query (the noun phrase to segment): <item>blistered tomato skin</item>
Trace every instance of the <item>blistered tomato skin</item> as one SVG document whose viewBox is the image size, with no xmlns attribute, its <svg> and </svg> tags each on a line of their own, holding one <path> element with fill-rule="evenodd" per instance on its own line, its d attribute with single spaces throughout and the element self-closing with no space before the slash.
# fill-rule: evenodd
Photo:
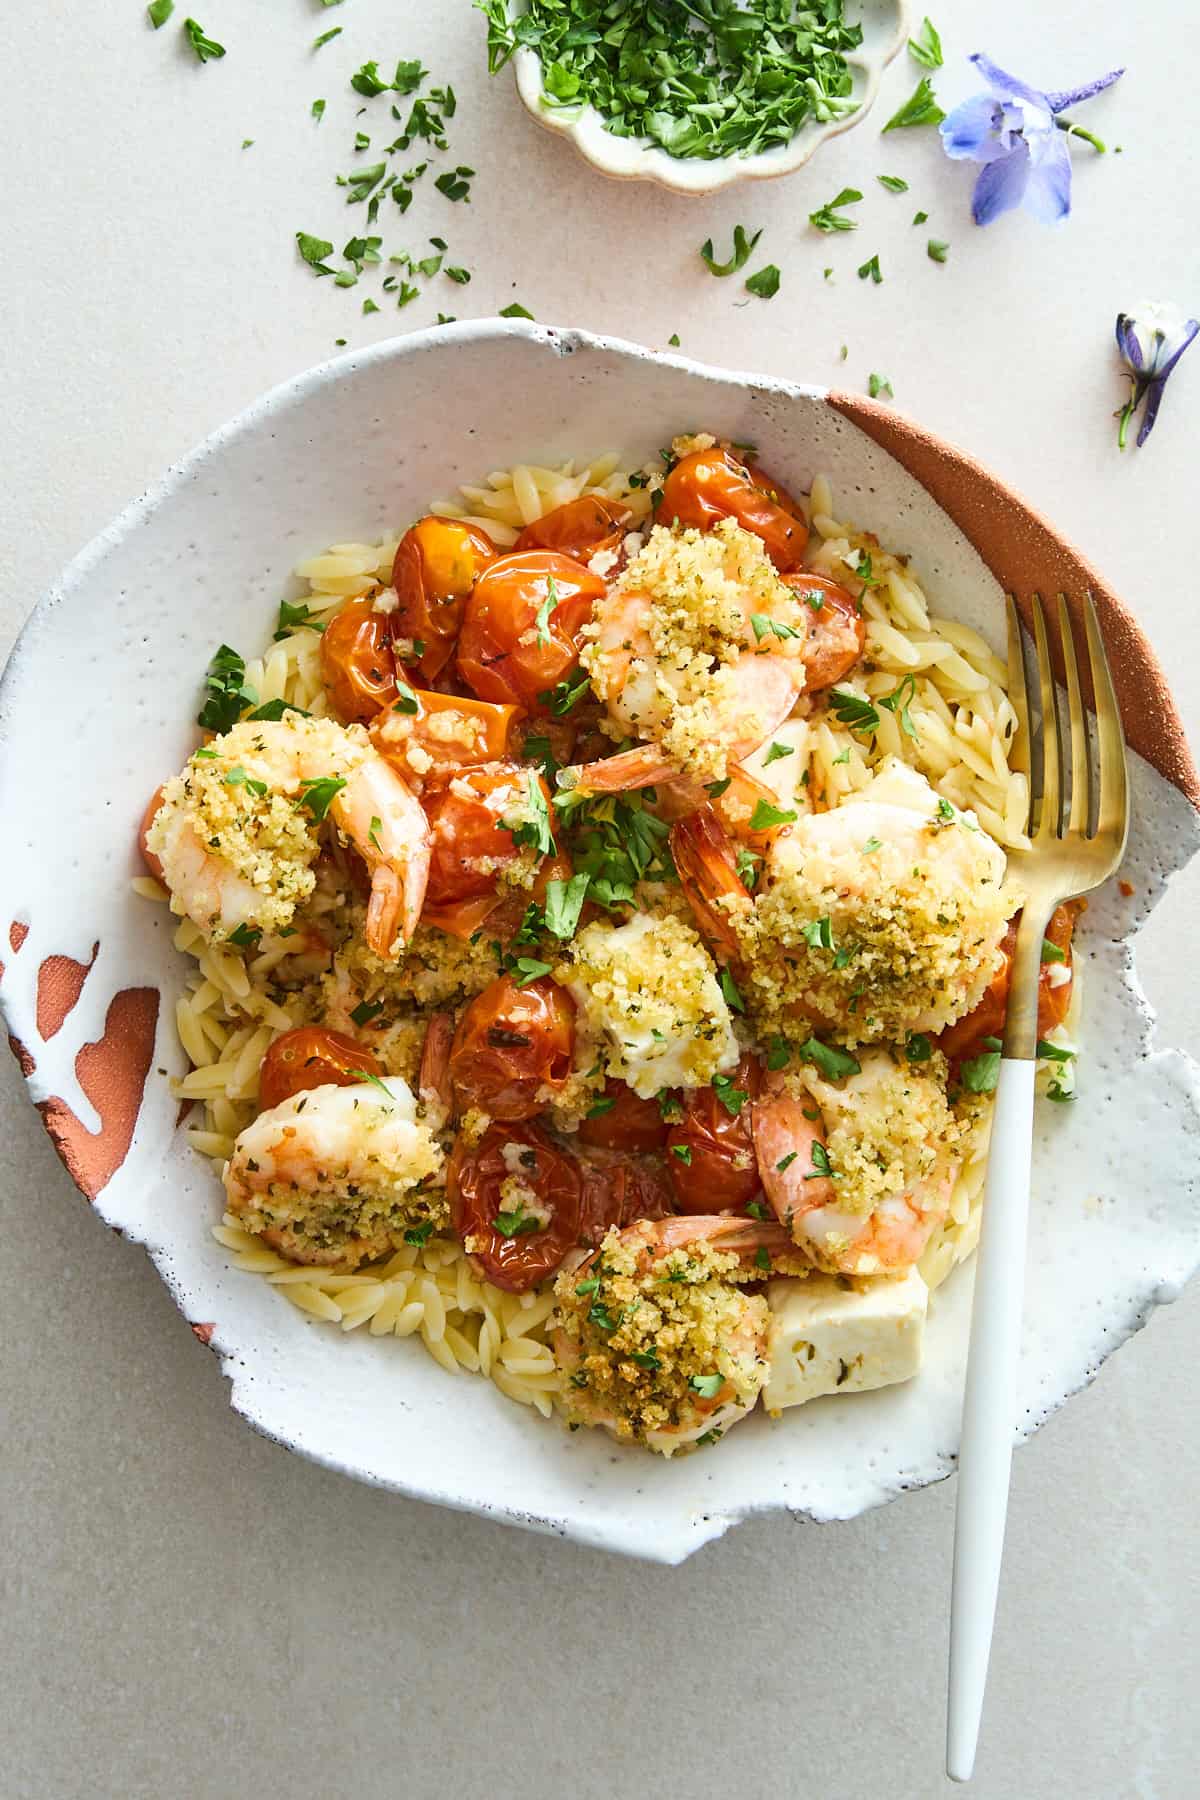
<svg viewBox="0 0 1200 1800">
<path fill-rule="evenodd" d="M 461 1017 L 451 1048 L 448 1073 L 457 1113 L 476 1107 L 498 1120 L 511 1121 L 529 1119 L 546 1103 L 547 1091 L 560 1087 L 572 1069 L 575 1035 L 575 1007 L 566 991 L 545 977 L 521 986 L 508 975 L 499 977 L 472 1000 Z"/>
<path fill-rule="evenodd" d="M 866 643 L 867 622 L 856 598 L 830 577 L 799 571 L 783 577 L 785 584 L 808 603 L 810 613 L 803 655 L 806 692 L 813 693 L 827 689 L 843 679 L 861 658 Z"/>
<path fill-rule="evenodd" d="M 396 671 L 391 642 L 390 616 L 376 612 L 370 601 L 351 604 L 329 622 L 321 638 L 322 678 L 331 711 L 342 724 L 368 722 L 397 699 Z"/>
<path fill-rule="evenodd" d="M 630 529 L 633 518 L 629 508 L 616 501 L 603 496 L 585 495 L 554 509 L 524 529 L 519 536 L 514 547 L 517 552 L 542 549 L 556 551 L 586 564 L 598 552 L 619 550 L 626 532 Z"/>
<path fill-rule="evenodd" d="M 363 1074 L 380 1075 L 382 1070 L 376 1058 L 366 1047 L 350 1036 L 317 1026 L 304 1026 L 283 1034 L 269 1048 L 261 1066 L 259 1104 L 262 1110 L 273 1108 L 297 1093 L 327 1085 L 349 1086 L 361 1081 Z"/>
<path fill-rule="evenodd" d="M 404 659 L 405 667 L 427 684 L 434 682 L 452 660 L 467 601 L 480 575 L 497 556 L 496 546 L 482 529 L 436 515 L 428 515 L 409 529 L 399 543 L 393 565 L 392 583 L 397 595 L 397 607 L 392 617 L 393 637 L 414 643 L 413 655 Z"/>
<path fill-rule="evenodd" d="M 743 1210 L 761 1191 L 750 1124 L 750 1102 L 758 1097 L 761 1087 L 761 1068 L 752 1056 L 744 1055 L 730 1079 L 732 1088 L 746 1095 L 736 1114 L 713 1087 L 688 1091 L 683 1097 L 683 1118 L 669 1126 L 666 1161 L 680 1212 L 694 1214 L 711 1214 Z"/>
<path fill-rule="evenodd" d="M 372 719 L 369 731 L 376 748 L 407 782 L 420 790 L 451 778 L 460 770 L 506 758 L 514 724 L 523 715 L 517 707 L 483 702 L 478 699 L 421 689 L 411 689 Z"/>
<path fill-rule="evenodd" d="M 495 896 L 500 870 L 520 856 L 520 848 L 502 822 L 526 795 L 531 774 L 536 778 L 548 810 L 551 796 L 543 779 L 527 767 L 510 764 L 490 764 L 464 771 L 444 785 L 427 791 L 421 798 L 431 828 L 431 861 L 426 893 L 426 907 L 439 908 L 487 894 Z"/>
<path fill-rule="evenodd" d="M 456 667 L 461 680 L 482 699 L 519 705 L 534 713 L 547 711 L 541 696 L 578 671 L 581 629 L 605 591 L 605 582 L 571 557 L 549 550 L 532 550 L 501 556 L 481 576 L 468 601 L 458 644 Z"/>
<path fill-rule="evenodd" d="M 463 1243 L 478 1274 L 500 1288 L 513 1292 L 527 1291 L 555 1273 L 580 1236 L 582 1181 L 578 1161 L 532 1122 L 493 1123 L 476 1146 L 468 1146 L 460 1135 L 453 1149 L 446 1174 L 453 1230 Z M 524 1221 L 534 1222 L 535 1230 L 523 1229 Z"/>
<path fill-rule="evenodd" d="M 598 1101 L 601 1109 L 586 1117 L 580 1123 L 578 1135 L 581 1142 L 592 1146 L 639 1152 L 660 1150 L 666 1142 L 667 1126 L 657 1099 L 641 1099 L 624 1082 L 610 1079 Z"/>
<path fill-rule="evenodd" d="M 939 1049 L 955 1063 L 970 1057 L 985 1049 L 982 1039 L 1002 1037 L 1006 1023 L 1008 995 L 1020 913 L 1009 922 L 1000 945 L 1002 961 L 975 1009 L 942 1032 L 937 1039 Z M 1073 968 L 1072 942 L 1076 921 L 1084 906 L 1078 902 L 1070 902 L 1055 909 L 1045 933 L 1045 938 L 1063 953 L 1061 962 L 1043 960 L 1039 972 L 1038 999 L 1038 1033 L 1042 1038 L 1063 1022 L 1071 1004 L 1072 982 L 1056 982 L 1051 971 L 1056 967 Z"/>
<path fill-rule="evenodd" d="M 667 1218 L 676 1211 L 673 1188 L 666 1170 L 656 1158 L 644 1157 L 634 1158 L 621 1152 L 598 1150 L 581 1152 L 583 1191 L 580 1238 L 587 1246 L 597 1246 L 611 1226 L 622 1229 L 638 1220 Z"/>
<path fill-rule="evenodd" d="M 782 574 L 798 566 L 807 543 L 808 529 L 794 502 L 778 488 L 759 486 L 750 470 L 728 451 L 716 447 L 691 453 L 679 460 L 666 478 L 655 516 L 659 523 L 709 530 L 723 518 L 730 518 L 762 540 L 770 558 Z"/>
</svg>

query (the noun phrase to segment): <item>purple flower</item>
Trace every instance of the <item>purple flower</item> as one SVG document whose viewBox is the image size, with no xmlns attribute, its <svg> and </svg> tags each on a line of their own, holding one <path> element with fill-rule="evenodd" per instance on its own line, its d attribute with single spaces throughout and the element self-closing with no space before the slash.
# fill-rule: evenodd
<svg viewBox="0 0 1200 1800">
<path fill-rule="evenodd" d="M 1154 425 L 1166 380 L 1184 352 L 1200 331 L 1200 321 L 1184 317 L 1182 310 L 1170 303 L 1145 302 L 1138 306 L 1135 313 L 1120 313 L 1116 322 L 1116 342 L 1131 384 L 1129 399 L 1119 413 L 1118 446 L 1125 449 L 1130 420 L 1143 399 L 1148 397 L 1136 442 L 1139 447 L 1144 444 Z"/>
<path fill-rule="evenodd" d="M 939 127 L 945 153 L 950 157 L 983 163 L 974 192 L 972 207 L 975 224 L 983 225 L 1022 203 L 1043 222 L 1054 222 L 1069 214 L 1071 170 L 1067 134 L 1081 135 L 1102 151 L 1101 141 L 1060 117 L 1066 108 L 1090 97 L 1114 83 L 1125 72 L 1119 68 L 1077 89 L 1047 93 L 1035 89 L 997 67 L 986 55 L 976 53 L 971 58 L 992 91 L 971 97 L 951 112 Z"/>
</svg>

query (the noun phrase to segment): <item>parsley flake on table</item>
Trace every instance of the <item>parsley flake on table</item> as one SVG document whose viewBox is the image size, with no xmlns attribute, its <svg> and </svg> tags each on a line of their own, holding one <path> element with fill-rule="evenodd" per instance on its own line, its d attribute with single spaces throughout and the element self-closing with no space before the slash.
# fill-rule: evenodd
<svg viewBox="0 0 1200 1800">
<path fill-rule="evenodd" d="M 835 198 L 809 214 L 809 223 L 823 233 L 848 232 L 858 228 L 858 221 L 847 217 L 837 209 L 860 201 L 864 198 L 861 191 L 848 187 L 842 189 Z"/>
<path fill-rule="evenodd" d="M 895 129 L 939 124 L 946 116 L 936 99 L 929 77 L 922 77 L 915 91 L 882 128 L 883 133 Z"/>
<path fill-rule="evenodd" d="M 207 36 L 202 26 L 194 18 L 188 17 L 184 22 L 184 28 L 195 54 L 202 64 L 210 60 L 222 58 L 226 55 L 225 47 Z"/>
<path fill-rule="evenodd" d="M 312 102 L 310 110 L 311 116 L 315 121 L 320 122 L 324 115 L 326 108 L 326 101 L 322 98 L 318 98 Z"/>
<path fill-rule="evenodd" d="M 707 239 L 698 252 L 712 275 L 723 278 L 739 270 L 744 266 L 762 234 L 761 228 L 748 238 L 744 226 L 738 224 L 734 227 L 733 250 L 729 259 L 724 262 L 718 262 L 715 257 L 712 238 Z"/>
<path fill-rule="evenodd" d="M 894 394 L 891 382 L 886 376 L 872 372 L 868 379 L 868 389 L 870 397 L 877 398 L 882 395 L 894 399 Z"/>
<path fill-rule="evenodd" d="M 877 175 L 876 180 L 887 190 L 894 193 L 903 193 L 908 191 L 909 184 L 901 178 L 887 175 Z"/>
<path fill-rule="evenodd" d="M 445 171 L 435 179 L 434 187 L 451 201 L 465 201 L 469 203 L 470 195 L 470 179 L 476 174 L 474 169 L 464 165 L 460 165 L 452 171 Z"/>
<path fill-rule="evenodd" d="M 880 267 L 878 254 L 875 254 L 856 270 L 860 280 L 869 278 L 877 285 L 884 281 Z"/>
<path fill-rule="evenodd" d="M 152 0 L 147 7 L 148 17 L 154 29 L 158 30 L 169 20 L 173 13 L 175 0 Z"/>
<path fill-rule="evenodd" d="M 744 284 L 746 289 L 757 297 L 770 300 L 778 293 L 781 281 L 780 269 L 775 264 L 768 264 L 748 278 Z"/>
<path fill-rule="evenodd" d="M 344 27 L 338 26 L 323 33 L 314 40 L 312 47 L 314 51 L 324 46 L 342 33 Z"/>
<path fill-rule="evenodd" d="M 943 67 L 943 54 L 939 34 L 926 15 L 916 36 L 910 36 L 908 40 L 909 55 L 921 66 L 931 69 Z"/>
<path fill-rule="evenodd" d="M 930 259 L 941 264 L 947 261 L 949 246 L 947 242 L 934 239 L 929 239 L 927 245 L 927 253 Z"/>
<path fill-rule="evenodd" d="M 533 321 L 535 315 L 518 302 L 512 302 L 500 310 L 498 316 L 504 318 L 520 318 Z"/>
</svg>

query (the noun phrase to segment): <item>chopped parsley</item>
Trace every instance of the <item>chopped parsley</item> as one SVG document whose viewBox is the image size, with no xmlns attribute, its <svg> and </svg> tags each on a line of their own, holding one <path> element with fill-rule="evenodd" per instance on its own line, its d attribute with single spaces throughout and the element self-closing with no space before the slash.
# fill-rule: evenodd
<svg viewBox="0 0 1200 1800">
<path fill-rule="evenodd" d="M 241 922 L 229 935 L 228 942 L 242 948 L 253 948 L 257 946 L 261 938 L 261 928 L 253 928 Z"/>
<path fill-rule="evenodd" d="M 985 1047 L 981 1053 L 962 1062 L 960 1069 L 961 1083 L 968 1093 L 982 1094 L 994 1091 L 998 1083 L 1001 1063 L 1001 1041 L 995 1038 L 986 1038 L 982 1040 Z"/>
<path fill-rule="evenodd" d="M 566 880 L 556 879 L 547 883 L 544 907 L 546 929 L 561 941 L 566 942 L 574 935 L 591 879 L 585 870 Z"/>
<path fill-rule="evenodd" d="M 773 298 L 778 292 L 781 284 L 781 274 L 777 265 L 769 264 L 748 277 L 744 285 L 746 290 L 758 297 L 765 299 Z"/>
<path fill-rule="evenodd" d="M 684 1145 L 673 1145 L 670 1153 L 686 1166 L 690 1166 L 692 1161 L 692 1151 L 690 1146 Z"/>
<path fill-rule="evenodd" d="M 334 247 L 331 241 L 321 239 L 304 232 L 296 232 L 296 240 L 300 254 L 304 261 L 310 265 L 318 275 L 328 275 L 334 273 L 324 260 L 333 255 Z"/>
<path fill-rule="evenodd" d="M 157 30 L 170 19 L 174 10 L 174 0 L 151 0 L 146 10 L 153 29 Z"/>
<path fill-rule="evenodd" d="M 514 822 L 502 820 L 499 827 L 510 831 L 514 845 L 521 846 L 530 845 L 542 855 L 553 855 L 556 851 L 556 844 L 551 827 L 549 810 L 544 792 L 537 774 L 531 771 L 527 775 L 527 803 L 530 817 Z"/>
<path fill-rule="evenodd" d="M 1042 963 L 1063 963 L 1067 961 L 1067 954 L 1061 947 L 1049 939 L 1045 937 L 1043 940 L 1040 959 Z"/>
<path fill-rule="evenodd" d="M 914 215 L 912 223 L 914 227 L 928 221 L 929 216 L 927 212 L 923 210 L 918 210 Z"/>
<path fill-rule="evenodd" d="M 868 390 L 871 398 L 877 398 L 881 395 L 894 399 L 894 391 L 889 378 L 883 375 L 871 372 L 868 379 Z"/>
<path fill-rule="evenodd" d="M 815 1139 L 812 1145 L 812 1157 L 813 1167 L 804 1176 L 805 1180 L 820 1178 L 831 1179 L 835 1178 L 826 1146 Z"/>
<path fill-rule="evenodd" d="M 265 796 L 268 791 L 268 784 L 264 781 L 251 778 L 241 765 L 234 765 L 226 774 L 223 779 L 225 784 L 234 787 L 244 786 L 248 791 L 259 797 Z"/>
<path fill-rule="evenodd" d="M 778 826 L 789 824 L 795 821 L 799 815 L 794 809 L 780 808 L 765 800 L 758 799 L 749 823 L 749 830 L 756 833 Z"/>
<path fill-rule="evenodd" d="M 725 1384 L 725 1378 L 719 1373 L 699 1375 L 691 1377 L 690 1386 L 702 1397 L 708 1399 L 715 1398 Z"/>
<path fill-rule="evenodd" d="M 829 916 L 825 916 L 800 926 L 801 935 L 810 948 L 816 949 L 821 948 L 831 951 L 835 948 L 832 932 L 832 924 Z"/>
<path fill-rule="evenodd" d="M 314 41 L 312 47 L 314 51 L 319 49 L 342 33 L 343 28 L 339 26 L 332 28 L 318 36 Z"/>
<path fill-rule="evenodd" d="M 769 1252 L 765 1246 L 761 1246 L 756 1250 L 755 1257 L 755 1264 L 757 1268 L 768 1273 L 772 1265 L 771 1264 Z"/>
<path fill-rule="evenodd" d="M 862 191 L 847 187 L 842 189 L 834 199 L 809 214 L 809 223 L 823 233 L 849 232 L 858 228 L 858 220 L 846 217 L 839 209 L 863 199 Z"/>
<path fill-rule="evenodd" d="M 875 254 L 857 269 L 857 274 L 860 279 L 870 278 L 874 284 L 879 285 L 883 279 L 880 267 L 878 254 Z"/>
<path fill-rule="evenodd" d="M 712 238 L 707 239 L 701 247 L 699 254 L 711 273 L 718 277 L 726 277 L 739 270 L 744 266 L 762 234 L 761 228 L 748 238 L 744 225 L 738 224 L 734 226 L 733 250 L 729 259 L 724 262 L 716 261 Z"/>
<path fill-rule="evenodd" d="M 532 0 L 516 14 L 507 0 L 475 0 L 487 19 L 489 70 L 499 72 L 518 48 L 532 48 L 540 60 L 545 103 L 552 108 L 594 107 L 614 137 L 647 139 L 675 157 L 711 159 L 753 153 L 790 141 L 809 118 L 825 124 L 858 110 L 846 57 L 862 40 L 862 26 L 846 22 L 842 0 L 828 0 L 800 11 L 777 0 L 742 0 L 742 4 L 664 5 L 661 0 L 625 0 L 618 6 L 598 6 L 584 0 Z"/>
<path fill-rule="evenodd" d="M 773 1072 L 778 1071 L 787 1066 L 791 1057 L 791 1050 L 786 1040 L 781 1036 L 774 1036 L 769 1040 L 766 1057 L 766 1067 Z"/>
<path fill-rule="evenodd" d="M 319 823 L 324 820 L 334 799 L 347 785 L 345 778 L 323 777 L 301 782 L 301 797 L 297 805 L 302 810 L 306 810 L 314 821 Z"/>
<path fill-rule="evenodd" d="M 470 181 L 475 175 L 475 169 L 464 165 L 459 165 L 452 171 L 446 171 L 435 178 L 434 187 L 447 198 L 454 202 L 463 201 L 470 202 Z"/>
<path fill-rule="evenodd" d="M 501 309 L 498 316 L 505 318 L 520 318 L 533 321 L 535 316 L 525 307 L 517 302 L 513 302 Z"/>
<path fill-rule="evenodd" d="M 512 970 L 517 976 L 517 986 L 522 988 L 545 975 L 550 974 L 553 964 L 530 957 L 518 957 L 511 964 Z"/>
<path fill-rule="evenodd" d="M 537 634 L 537 646 L 541 647 L 549 641 L 548 630 L 550 617 L 558 604 L 559 596 L 553 575 L 547 577 L 547 592 L 535 615 L 535 623 Z"/>
<path fill-rule="evenodd" d="M 938 103 L 928 77 L 922 77 L 912 95 L 882 128 L 885 133 L 894 129 L 940 124 L 946 115 Z"/>
<path fill-rule="evenodd" d="M 783 641 L 798 638 L 801 634 L 797 629 L 766 614 L 760 613 L 751 613 L 750 618 L 756 642 L 761 642 L 767 635 Z"/>
<path fill-rule="evenodd" d="M 274 641 L 282 641 L 296 628 L 307 627 L 320 633 L 325 627 L 313 621 L 310 609 L 306 603 L 291 603 L 282 600 L 279 607 L 276 630 L 274 634 Z"/>
<path fill-rule="evenodd" d="M 226 55 L 225 47 L 207 36 L 202 26 L 194 18 L 188 17 L 184 22 L 184 29 L 192 47 L 201 63 L 222 58 Z"/>
<path fill-rule="evenodd" d="M 777 741 L 772 741 L 764 758 L 763 767 L 769 766 L 776 761 L 784 759 L 796 753 L 793 746 L 781 744 Z"/>
<path fill-rule="evenodd" d="M 929 1061 L 932 1055 L 932 1046 L 930 1038 L 925 1033 L 912 1033 L 908 1037 L 905 1048 L 906 1056 L 909 1062 L 917 1063 Z"/>
<path fill-rule="evenodd" d="M 199 726 L 220 735 L 231 729 L 246 708 L 257 704 L 258 696 L 255 690 L 245 684 L 245 663 L 238 653 L 227 645 L 221 644 L 211 660 L 204 684 L 208 696 L 197 719 Z"/>
<path fill-rule="evenodd" d="M 734 1117 L 738 1117 L 749 1096 L 748 1092 L 736 1086 L 730 1077 L 720 1074 L 714 1074 L 712 1084 L 715 1095 L 729 1114 Z"/>
<path fill-rule="evenodd" d="M 911 717 L 909 706 L 916 692 L 916 680 L 911 674 L 904 677 L 889 695 L 879 697 L 878 704 L 898 717 L 902 733 L 919 742 L 918 734 Z"/>
<path fill-rule="evenodd" d="M 930 238 L 927 244 L 927 253 L 930 259 L 938 263 L 946 263 L 949 247 L 948 243 Z"/>
<path fill-rule="evenodd" d="M 492 1227 L 505 1238 L 533 1233 L 543 1228 L 540 1218 L 536 1215 L 525 1212 L 524 1207 L 520 1205 L 515 1211 L 498 1213 L 492 1220 Z"/>
<path fill-rule="evenodd" d="M 589 688 L 589 678 L 585 673 L 574 685 L 567 679 L 559 681 L 552 690 L 545 690 L 538 693 L 539 702 L 548 707 L 555 717 L 562 717 L 568 714 L 578 703 Z"/>
<path fill-rule="evenodd" d="M 734 1011 L 745 1014 L 745 1006 L 733 977 L 727 967 L 720 970 L 719 983 L 723 995 L 727 1003 Z"/>
<path fill-rule="evenodd" d="M 917 63 L 926 68 L 933 69 L 943 66 L 943 56 L 940 38 L 930 19 L 926 16 L 917 35 L 908 39 L 908 53 Z"/>
<path fill-rule="evenodd" d="M 353 1023 L 360 1028 L 366 1025 L 384 1010 L 384 1003 L 380 1001 L 364 1001 L 352 1009 L 349 1015 Z"/>
<path fill-rule="evenodd" d="M 404 1243 L 421 1248 L 427 1243 L 433 1232 L 433 1222 L 427 1220 L 416 1226 L 407 1229 L 404 1233 Z"/>
<path fill-rule="evenodd" d="M 887 175 L 877 175 L 876 179 L 887 190 L 894 193 L 902 193 L 908 191 L 909 184 L 901 178 Z"/>
<path fill-rule="evenodd" d="M 834 1046 L 826 1044 L 814 1036 L 810 1036 L 805 1042 L 798 1046 L 797 1051 L 801 1058 L 814 1064 L 828 1080 L 837 1081 L 861 1071 L 861 1065 L 853 1055 Z"/>
<path fill-rule="evenodd" d="M 776 1163 L 775 1167 L 777 1172 L 784 1172 L 796 1159 L 799 1152 L 791 1151 L 786 1154 Z"/>
<path fill-rule="evenodd" d="M 611 1332 L 616 1330 L 620 1319 L 614 1319 L 608 1308 L 602 1303 L 598 1301 L 590 1309 L 588 1315 L 588 1322 L 605 1331 Z"/>
<path fill-rule="evenodd" d="M 837 721 L 855 731 L 874 733 L 879 727 L 879 713 L 869 700 L 846 689 L 835 688 L 830 690 L 830 698 Z"/>
</svg>

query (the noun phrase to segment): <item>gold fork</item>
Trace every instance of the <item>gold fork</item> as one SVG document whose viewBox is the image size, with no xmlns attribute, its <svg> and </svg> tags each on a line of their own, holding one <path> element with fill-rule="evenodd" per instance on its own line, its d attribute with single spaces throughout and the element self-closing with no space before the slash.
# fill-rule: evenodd
<svg viewBox="0 0 1200 1800">
<path fill-rule="evenodd" d="M 1129 806 L 1124 737 L 1110 670 L 1090 592 L 1082 606 L 1096 717 L 1095 755 L 1091 751 L 1072 624 L 1065 596 L 1059 593 L 1057 611 L 1067 698 L 1067 720 L 1063 723 L 1051 659 L 1046 617 L 1040 596 L 1033 597 L 1034 637 L 1041 715 L 1041 783 L 1036 803 L 1030 779 L 1030 848 L 1009 853 L 1010 870 L 1025 896 L 1014 952 L 1001 1063 L 995 1095 L 988 1173 L 978 1252 L 961 1436 L 952 1588 L 946 1768 L 952 1780 L 971 1779 L 982 1711 L 999 1580 L 1016 1416 L 1016 1374 L 1020 1335 L 1030 1183 L 1039 972 L 1046 927 L 1057 904 L 1095 889 L 1118 870 L 1126 844 Z M 1032 747 L 1021 623 L 1012 595 L 1007 599 L 1009 695 L 1018 719 L 1011 764 L 1031 777 Z M 1063 776 L 1065 747 L 1070 799 Z"/>
</svg>

